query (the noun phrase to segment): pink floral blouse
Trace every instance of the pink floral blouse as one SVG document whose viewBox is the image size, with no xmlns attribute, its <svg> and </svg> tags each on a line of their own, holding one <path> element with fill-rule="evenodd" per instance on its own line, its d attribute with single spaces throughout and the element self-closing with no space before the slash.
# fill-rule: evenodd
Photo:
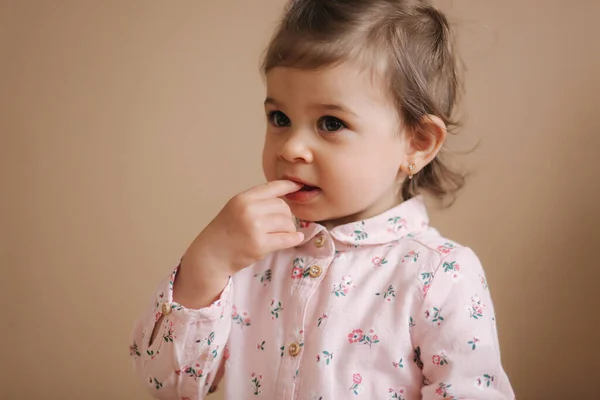
<svg viewBox="0 0 600 400">
<path fill-rule="evenodd" d="M 368 399 L 514 399 L 514 394 L 501 364 L 493 305 L 482 267 L 476 255 L 471 250 L 445 239 L 430 225 L 422 198 L 414 198 L 374 218 L 337 227 L 329 231 L 319 224 L 300 221 L 298 226 L 305 234 L 305 241 L 298 247 L 278 252 L 233 276 L 217 302 L 207 308 L 198 310 L 187 309 L 172 301 L 172 285 L 177 269 L 161 284 L 151 305 L 136 323 L 130 350 L 137 373 L 154 396 L 161 399 L 203 399 L 217 383 L 215 378 L 222 362 L 225 367 L 225 395 L 227 399 L 247 399 L 259 397 L 267 399 L 335 400 L 361 398 Z M 155 342 L 148 344 L 155 322 L 165 315 Z"/>
</svg>

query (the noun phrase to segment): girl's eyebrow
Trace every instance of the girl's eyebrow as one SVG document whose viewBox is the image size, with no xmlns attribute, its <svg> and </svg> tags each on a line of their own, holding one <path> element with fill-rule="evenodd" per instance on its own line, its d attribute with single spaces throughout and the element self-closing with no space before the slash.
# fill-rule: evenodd
<svg viewBox="0 0 600 400">
<path fill-rule="evenodd" d="M 270 97 L 267 97 L 264 102 L 264 105 L 270 105 L 274 106 L 278 108 L 281 108 L 279 103 L 274 99 Z"/>
<path fill-rule="evenodd" d="M 357 114 L 348 108 L 338 104 L 326 104 L 316 103 L 309 106 L 309 108 L 314 109 L 323 109 L 333 111 L 338 111 L 356 116 L 357 118 Z M 277 101 L 271 97 L 267 97 L 264 102 L 265 106 L 267 105 L 271 105 L 281 109 L 281 104 Z"/>
<path fill-rule="evenodd" d="M 333 111 L 338 111 L 343 113 L 350 114 L 356 117 L 358 117 L 358 115 L 354 112 L 348 108 L 338 104 L 314 104 L 309 107 L 315 109 L 321 109 Z"/>
</svg>

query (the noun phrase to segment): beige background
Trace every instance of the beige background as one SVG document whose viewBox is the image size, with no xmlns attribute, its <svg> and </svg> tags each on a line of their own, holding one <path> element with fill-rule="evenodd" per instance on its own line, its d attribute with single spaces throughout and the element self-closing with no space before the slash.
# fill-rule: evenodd
<svg viewBox="0 0 600 400">
<path fill-rule="evenodd" d="M 128 338 L 133 320 L 144 307 L 157 282 L 168 272 L 193 238 L 232 194 L 262 181 L 259 158 L 264 127 L 262 109 L 263 88 L 257 62 L 284 0 L 221 1 L 0 1 L 0 206 L 0 252 L 2 309 L 0 395 L 1 399 L 147 399 L 131 372 L 128 356 Z M 460 28 L 463 53 L 468 66 L 467 125 L 462 135 L 452 141 L 454 149 L 469 149 L 481 135 L 481 147 L 463 159 L 475 172 L 456 204 L 445 212 L 434 211 L 434 221 L 443 233 L 474 248 L 483 260 L 495 298 L 504 362 L 519 399 L 598 399 L 599 356 L 597 343 L 600 200 L 600 131 L 597 117 L 600 63 L 599 2 L 548 0 L 461 1 L 443 2 Z"/>
</svg>

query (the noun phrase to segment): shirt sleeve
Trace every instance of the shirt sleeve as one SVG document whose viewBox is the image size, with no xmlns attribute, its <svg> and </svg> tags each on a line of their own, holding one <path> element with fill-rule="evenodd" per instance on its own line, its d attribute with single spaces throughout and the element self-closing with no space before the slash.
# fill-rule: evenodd
<svg viewBox="0 0 600 400">
<path fill-rule="evenodd" d="M 431 273 L 423 272 L 432 276 L 429 284 L 423 288 L 424 296 L 412 333 L 412 337 L 415 354 L 414 361 L 422 368 L 424 383 L 422 390 L 422 400 L 457 399 L 514 400 L 514 394 L 501 362 L 493 304 L 480 261 L 469 248 L 459 248 L 444 257 Z"/>
<path fill-rule="evenodd" d="M 133 360 L 134 370 L 154 398 L 169 400 L 197 400 L 205 397 L 212 384 L 221 363 L 226 355 L 226 349 L 231 327 L 231 301 L 233 290 L 233 284 L 231 278 L 216 302 L 205 308 L 197 310 L 187 309 L 173 301 L 173 284 L 178 268 L 176 268 L 169 277 L 159 284 L 155 299 L 144 314 L 135 322 L 130 348 L 130 355 Z M 153 343 L 149 344 L 155 325 L 164 317 L 158 329 L 158 333 Z"/>
</svg>

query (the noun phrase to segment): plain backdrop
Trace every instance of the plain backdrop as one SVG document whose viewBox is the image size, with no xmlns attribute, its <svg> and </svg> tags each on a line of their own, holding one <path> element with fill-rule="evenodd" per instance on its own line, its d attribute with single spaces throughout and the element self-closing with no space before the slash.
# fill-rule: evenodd
<svg viewBox="0 0 600 400">
<path fill-rule="evenodd" d="M 0 291 L 2 310 L 0 337 L 0 399 L 78 399 L 95 400 L 148 398 L 133 376 L 128 353 L 129 336 L 134 319 L 146 305 L 157 283 L 170 271 L 193 238 L 233 194 L 263 181 L 259 160 L 265 123 L 262 108 L 264 85 L 258 69 L 259 57 L 286 1 L 282 0 L 205 0 L 168 2 L 140 0 L 70 1 L 0 0 Z M 527 0 L 481 1 L 439 1 L 457 27 L 462 55 L 468 67 L 464 130 L 448 144 L 459 154 L 479 143 L 477 151 L 456 158 L 473 172 L 466 188 L 449 210 L 432 209 L 433 223 L 442 233 L 475 249 L 484 263 L 495 302 L 504 363 L 519 399 L 598 399 L 599 355 L 598 351 L 600 183 L 598 96 L 600 89 L 600 1 Z"/>
</svg>

